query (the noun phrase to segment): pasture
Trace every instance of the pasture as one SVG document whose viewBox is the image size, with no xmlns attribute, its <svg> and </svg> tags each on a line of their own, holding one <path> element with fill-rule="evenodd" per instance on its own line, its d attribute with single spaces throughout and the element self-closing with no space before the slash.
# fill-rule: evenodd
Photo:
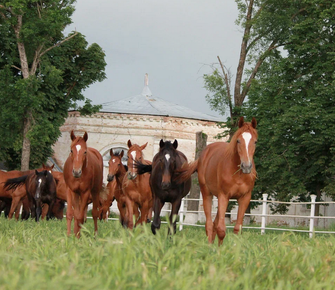
<svg viewBox="0 0 335 290">
<path fill-rule="evenodd" d="M 229 230 L 222 246 L 218 247 L 216 238 L 215 244 L 209 244 L 203 228 L 187 227 L 173 236 L 167 237 L 167 225 L 163 225 L 156 235 L 152 235 L 150 225 L 140 226 L 131 231 L 123 229 L 117 221 L 99 222 L 99 234 L 95 239 L 93 221 L 89 220 L 81 229 L 81 239 L 66 236 L 66 221 L 42 221 L 38 223 L 32 220 L 18 222 L 0 217 L 0 289 L 211 289 L 333 289 L 335 284 L 335 236 L 325 235 L 310 239 L 305 235 L 286 233 L 269 233 L 263 236 L 258 233 L 245 231 L 239 236 Z"/>
</svg>

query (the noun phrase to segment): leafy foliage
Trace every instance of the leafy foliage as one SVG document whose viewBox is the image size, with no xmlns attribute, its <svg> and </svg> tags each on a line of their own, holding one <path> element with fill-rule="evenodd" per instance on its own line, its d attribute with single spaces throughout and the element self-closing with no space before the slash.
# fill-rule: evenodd
<svg viewBox="0 0 335 290">
<path fill-rule="evenodd" d="M 334 96 L 335 92 L 335 82 L 334 66 L 335 60 L 334 47 L 335 43 L 334 22 L 335 4 L 331 1 L 305 0 L 300 3 L 300 8 L 294 19 L 290 37 L 286 46 L 284 56 L 276 55 L 268 59 L 261 69 L 257 79 L 254 83 L 249 95 L 247 115 L 256 117 L 259 123 L 259 140 L 256 152 L 256 160 L 259 179 L 256 183 L 255 194 L 268 193 L 280 200 L 289 200 L 298 195 L 303 201 L 310 194 L 315 194 L 320 198 L 322 190 L 334 197 L 334 184 L 335 108 Z M 287 208 L 276 208 L 284 212 Z"/>
<path fill-rule="evenodd" d="M 83 114 L 92 114 L 102 108 L 98 105 L 92 105 L 91 100 L 86 99 L 81 92 L 91 84 L 97 81 L 102 81 L 106 77 L 104 71 L 106 64 L 104 59 L 105 55 L 99 44 L 88 44 L 83 35 L 77 32 L 72 32 L 69 36 L 65 37 L 62 32 L 67 25 L 71 23 L 71 17 L 74 11 L 74 0 L 58 1 L 38 1 L 34 0 L 16 1 L 12 0 L 0 6 L 0 104 L 2 111 L 0 118 L 0 137 L 2 141 L 0 145 L 0 159 L 5 161 L 10 169 L 18 169 L 20 165 L 24 121 L 27 111 L 31 111 L 33 119 L 33 125 L 28 134 L 31 144 L 30 168 L 35 168 L 40 166 L 52 152 L 52 146 L 60 135 L 60 126 L 64 123 L 68 110 L 72 108 L 78 110 Z M 20 69 L 22 64 L 18 50 L 18 41 L 24 44 L 24 46 L 31 75 L 28 79 L 22 77 L 23 70 Z M 18 23 L 18 15 L 22 15 L 22 26 L 19 40 L 14 36 Z M 40 61 L 36 62 L 36 56 L 39 52 Z M 83 102 L 84 106 L 78 106 L 78 101 Z M 36 74 L 33 71 L 36 63 Z"/>
</svg>

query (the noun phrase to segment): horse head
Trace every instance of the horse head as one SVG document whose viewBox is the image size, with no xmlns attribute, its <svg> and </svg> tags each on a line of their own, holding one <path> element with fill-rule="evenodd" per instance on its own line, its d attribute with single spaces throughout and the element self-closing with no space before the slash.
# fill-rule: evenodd
<svg viewBox="0 0 335 290">
<path fill-rule="evenodd" d="M 114 155 L 112 149 L 110 149 L 110 155 L 111 157 L 108 163 L 109 165 L 109 172 L 107 176 L 107 180 L 108 182 L 113 181 L 114 177 L 118 175 L 120 172 L 123 165 L 122 162 L 122 157 L 124 156 L 124 152 L 123 150 L 120 152 L 116 152 Z"/>
<path fill-rule="evenodd" d="M 42 172 L 37 172 L 39 171 L 35 170 L 35 194 L 34 198 L 37 200 L 40 199 L 44 189 L 46 186 L 47 182 L 47 178 L 48 172 L 47 170 L 43 170 Z"/>
<path fill-rule="evenodd" d="M 244 117 L 241 117 L 238 124 L 239 128 L 232 138 L 231 143 L 235 144 L 240 160 L 240 168 L 244 174 L 250 174 L 252 170 L 253 166 L 253 157 L 255 152 L 258 135 L 256 130 L 257 122 L 255 118 L 252 118 L 252 123 L 244 122 Z"/>
<path fill-rule="evenodd" d="M 75 178 L 80 178 L 82 174 L 83 167 L 84 167 L 87 161 L 87 144 L 86 142 L 88 138 L 88 135 L 86 131 L 83 136 L 84 137 L 76 137 L 74 134 L 73 129 L 71 132 L 71 141 L 72 139 L 70 156 L 71 158 L 73 167 L 72 169 L 72 173 Z"/>
<path fill-rule="evenodd" d="M 143 154 L 142 150 L 146 149 L 147 143 L 143 144 L 145 145 L 140 146 L 136 144 L 132 144 L 130 140 L 129 139 L 127 144 L 129 149 L 127 154 L 128 160 L 127 164 L 128 168 L 128 172 L 127 175 L 128 179 L 132 180 L 136 178 L 137 176 L 137 170 L 135 165 L 136 165 L 135 161 L 141 162 L 142 164 L 143 160 Z"/>
<path fill-rule="evenodd" d="M 169 140 L 164 142 L 162 138 L 160 141 L 160 147 L 158 155 L 159 156 L 157 160 L 160 162 L 162 170 L 162 177 L 161 186 L 163 190 L 167 190 L 170 188 L 171 184 L 171 178 L 177 166 L 176 167 L 177 152 L 176 150 L 178 146 L 178 143 L 176 139 L 172 144 Z"/>
</svg>

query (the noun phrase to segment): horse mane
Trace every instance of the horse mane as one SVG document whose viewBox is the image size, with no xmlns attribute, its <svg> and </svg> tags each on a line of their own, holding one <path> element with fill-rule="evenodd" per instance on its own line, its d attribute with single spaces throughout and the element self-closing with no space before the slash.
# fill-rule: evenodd
<svg viewBox="0 0 335 290">
<path fill-rule="evenodd" d="M 224 154 L 226 158 L 232 158 L 237 152 L 237 140 L 241 134 L 242 134 L 245 132 L 249 132 L 254 136 L 257 138 L 258 136 L 257 130 L 254 128 L 250 122 L 245 122 L 242 127 L 241 127 L 235 132 L 227 146 L 225 151 Z"/>
</svg>

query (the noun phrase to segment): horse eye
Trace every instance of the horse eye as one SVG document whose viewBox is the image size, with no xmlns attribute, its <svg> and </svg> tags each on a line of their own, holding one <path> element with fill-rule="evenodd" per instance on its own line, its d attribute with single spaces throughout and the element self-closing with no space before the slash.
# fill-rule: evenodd
<svg viewBox="0 0 335 290">
<path fill-rule="evenodd" d="M 84 154 L 85 155 L 88 153 L 85 151 Z"/>
<path fill-rule="evenodd" d="M 73 154 L 73 151 L 72 148 L 70 153 Z"/>
<path fill-rule="evenodd" d="M 237 143 L 240 143 L 240 140 L 237 140 Z"/>
<path fill-rule="evenodd" d="M 257 144 L 257 140 L 256 139 L 255 144 Z"/>
</svg>

